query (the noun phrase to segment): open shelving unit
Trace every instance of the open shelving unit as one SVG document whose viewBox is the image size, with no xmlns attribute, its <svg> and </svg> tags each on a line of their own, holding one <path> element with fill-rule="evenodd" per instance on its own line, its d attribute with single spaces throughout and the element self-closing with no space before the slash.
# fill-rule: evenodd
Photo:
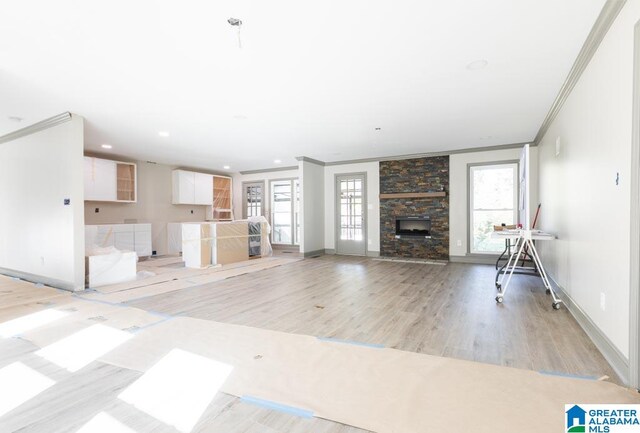
<svg viewBox="0 0 640 433">
<path fill-rule="evenodd" d="M 136 187 L 135 183 L 136 179 L 136 167 L 134 164 L 122 163 L 116 163 L 117 179 L 117 200 L 119 201 L 136 202 Z"/>
<path fill-rule="evenodd" d="M 233 220 L 232 203 L 232 179 L 228 177 L 219 176 L 213 175 L 213 194 L 212 219 L 218 221 L 229 221 Z"/>
</svg>

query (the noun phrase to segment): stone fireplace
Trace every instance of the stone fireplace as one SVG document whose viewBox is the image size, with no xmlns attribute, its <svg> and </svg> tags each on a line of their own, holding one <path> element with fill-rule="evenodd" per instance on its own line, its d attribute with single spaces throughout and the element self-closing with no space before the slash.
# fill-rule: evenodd
<svg viewBox="0 0 640 433">
<path fill-rule="evenodd" d="M 380 228 L 381 256 L 390 257 L 417 258 L 435 260 L 449 260 L 449 156 L 432 157 L 380 162 Z"/>
</svg>

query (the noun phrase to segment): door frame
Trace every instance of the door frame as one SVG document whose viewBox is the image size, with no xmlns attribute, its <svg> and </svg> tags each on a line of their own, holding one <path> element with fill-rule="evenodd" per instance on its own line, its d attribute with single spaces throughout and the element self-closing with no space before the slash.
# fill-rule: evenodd
<svg viewBox="0 0 640 433">
<path fill-rule="evenodd" d="M 367 172 L 349 172 L 347 173 L 335 173 L 333 181 L 334 187 L 334 245 L 336 254 L 341 254 L 338 249 L 338 243 L 340 228 L 340 217 L 339 202 L 338 177 L 351 176 L 363 176 L 363 232 L 364 252 L 364 256 L 368 256 L 369 251 L 368 248 L 368 202 L 367 198 L 368 186 Z"/>
<path fill-rule="evenodd" d="M 296 219 L 295 206 L 296 196 L 295 181 L 300 181 L 300 177 L 290 177 L 286 178 L 280 178 L 268 179 L 268 199 L 269 205 L 268 220 L 271 227 L 271 232 L 270 241 L 273 245 L 294 247 L 299 246 L 299 240 L 296 234 L 296 224 L 295 217 Z M 292 243 L 274 243 L 273 240 L 274 227 L 273 220 L 272 197 L 273 193 L 272 186 L 272 182 L 277 182 L 280 181 L 290 181 L 292 186 L 291 215 L 291 233 Z"/>
<path fill-rule="evenodd" d="M 629 386 L 640 390 L 640 344 L 638 340 L 640 336 L 640 20 L 634 25 L 633 93 L 631 163 L 630 190 L 630 283 L 629 304 L 630 308 L 629 315 Z"/>
<path fill-rule="evenodd" d="M 262 216 L 265 216 L 266 210 L 266 199 L 265 180 L 258 180 L 254 181 L 242 181 L 242 197 L 241 195 L 242 202 L 242 215 L 243 219 L 248 219 L 247 212 L 247 203 L 245 194 L 246 190 L 245 189 L 246 185 L 256 185 L 261 184 L 262 190 Z"/>
</svg>

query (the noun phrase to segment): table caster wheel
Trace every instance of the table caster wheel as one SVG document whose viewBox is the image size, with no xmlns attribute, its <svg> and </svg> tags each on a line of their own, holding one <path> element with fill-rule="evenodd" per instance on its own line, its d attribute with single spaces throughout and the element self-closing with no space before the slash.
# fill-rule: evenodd
<svg viewBox="0 0 640 433">
<path fill-rule="evenodd" d="M 499 290 L 501 289 L 501 284 L 499 283 L 495 283 L 496 289 Z"/>
<path fill-rule="evenodd" d="M 503 302 L 503 297 L 501 296 L 496 296 L 496 298 L 495 299 L 498 304 L 504 303 Z"/>
<path fill-rule="evenodd" d="M 551 290 L 550 289 L 546 289 L 546 294 L 549 295 L 551 294 Z"/>
<path fill-rule="evenodd" d="M 553 309 L 558 310 L 560 309 L 560 304 L 559 302 L 555 302 L 552 304 L 553 308 Z"/>
</svg>

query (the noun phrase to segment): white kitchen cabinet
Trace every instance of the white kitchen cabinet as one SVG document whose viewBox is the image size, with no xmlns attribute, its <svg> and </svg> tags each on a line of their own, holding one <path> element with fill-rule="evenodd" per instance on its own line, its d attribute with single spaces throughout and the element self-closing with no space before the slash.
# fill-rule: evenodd
<svg viewBox="0 0 640 433">
<path fill-rule="evenodd" d="M 103 225 L 85 225 L 85 244 L 86 254 L 89 255 L 94 247 L 98 247 L 103 248 L 112 246 L 121 251 L 132 251 L 136 252 L 138 257 L 152 256 L 152 239 L 151 224 L 107 224 Z"/>
<path fill-rule="evenodd" d="M 84 157 L 84 194 L 85 200 L 106 201 L 116 201 L 117 195 L 117 170 L 115 161 L 111 161 L 92 157 Z"/>
<path fill-rule="evenodd" d="M 173 185 L 172 196 L 172 204 L 195 204 L 195 172 L 193 172 L 182 170 L 174 170 L 172 174 Z"/>
<path fill-rule="evenodd" d="M 211 205 L 213 202 L 213 175 L 201 173 L 196 172 L 194 181 L 195 185 L 195 197 L 194 204 L 199 205 Z"/>
<path fill-rule="evenodd" d="M 134 224 L 134 250 L 139 257 L 146 257 L 152 255 L 152 235 L 151 224 Z"/>
<path fill-rule="evenodd" d="M 131 203 L 136 201 L 136 187 L 137 175 L 136 164 L 109 160 L 92 157 L 84 157 L 84 197 L 85 201 L 98 201 L 121 202 Z"/>
<path fill-rule="evenodd" d="M 172 200 L 173 204 L 209 205 L 210 207 L 214 201 L 214 176 L 209 174 L 194 172 L 183 170 L 174 170 L 172 175 L 173 177 Z"/>
<path fill-rule="evenodd" d="M 182 223 L 167 223 L 167 254 L 178 254 L 182 252 Z"/>
<path fill-rule="evenodd" d="M 137 273 L 137 259 L 136 254 L 132 251 L 122 251 L 116 253 L 87 256 L 85 259 L 85 272 L 87 287 L 93 288 L 135 280 Z"/>
</svg>

